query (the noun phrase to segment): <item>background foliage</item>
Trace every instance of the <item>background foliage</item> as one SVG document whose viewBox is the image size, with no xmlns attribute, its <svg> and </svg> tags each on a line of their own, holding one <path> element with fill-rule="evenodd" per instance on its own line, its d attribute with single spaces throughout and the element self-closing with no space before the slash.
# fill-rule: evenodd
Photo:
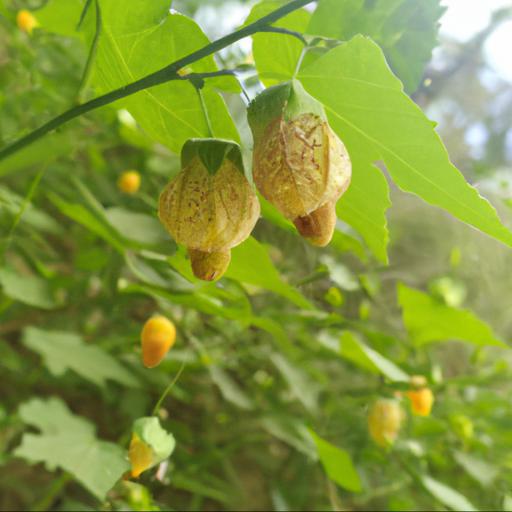
<svg viewBox="0 0 512 512">
<path fill-rule="evenodd" d="M 510 87 L 491 70 L 479 52 L 483 42 L 510 12 L 498 11 L 487 28 L 463 46 L 446 40 L 428 68 L 443 9 L 438 0 L 319 0 L 317 9 L 301 9 L 276 22 L 276 26 L 302 33 L 311 47 L 304 55 L 301 39 L 281 33 L 255 33 L 251 45 L 240 43 L 191 65 L 188 74 L 236 68 L 242 85 L 251 99 L 263 88 L 296 77 L 325 107 L 332 126 L 348 147 L 354 167 L 353 184 L 336 206 L 340 220 L 333 243 L 326 249 L 314 249 L 296 235 L 295 228 L 262 199 L 262 216 L 251 238 L 234 250 L 231 268 L 220 282 L 208 285 L 193 279 L 182 248 L 176 247 L 155 216 L 159 192 L 180 167 L 176 155 L 187 138 L 209 135 L 196 89 L 187 81 L 173 81 L 141 92 L 82 117 L 0 163 L 0 388 L 0 508 L 4 510 L 213 510 L 217 509 L 334 510 L 512 510 L 511 358 L 507 343 L 512 333 L 509 300 L 511 286 L 510 177 Z M 83 0 L 0 1 L 0 145 L 5 146 L 72 106 L 158 70 L 232 29 L 240 12 L 253 22 L 287 2 L 174 1 L 169 13 L 169 0 L 99 0 L 88 5 Z M 388 451 L 372 443 L 367 430 L 368 409 L 375 400 L 407 389 L 411 375 L 425 375 L 436 398 L 430 417 L 413 417 L 406 399 L 401 402 L 407 417 L 398 441 Z M 176 448 L 168 461 L 132 481 L 121 478 L 129 468 L 127 449 L 134 420 L 150 415 L 161 393 L 183 367 L 182 373 L 158 412 L 161 424 L 176 438 Z M 251 146 L 240 83 L 231 76 L 207 79 L 203 93 L 215 136 L 241 140 L 249 163 Z M 145 370 L 140 361 L 139 334 L 144 321 L 157 312 L 174 319 L 178 330 L 177 344 L 157 369 Z M 115 183 L 125 169 L 137 169 L 143 178 L 141 190 L 132 196 L 121 193 Z M 16 12 L 22 8 L 31 8 L 40 25 L 30 36 L 16 27 Z M 444 138 L 454 161 L 478 190 L 469 185 L 451 162 L 438 134 Z M 486 134 L 481 143 L 470 143 L 475 124 Z"/>
</svg>

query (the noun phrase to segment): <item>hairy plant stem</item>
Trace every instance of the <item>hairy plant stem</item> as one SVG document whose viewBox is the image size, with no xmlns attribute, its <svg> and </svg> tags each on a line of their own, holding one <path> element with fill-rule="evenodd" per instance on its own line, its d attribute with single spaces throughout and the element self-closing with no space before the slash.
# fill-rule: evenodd
<svg viewBox="0 0 512 512">
<path fill-rule="evenodd" d="M 190 79 L 190 75 L 183 77 L 177 74 L 180 69 L 215 53 L 244 38 L 266 29 L 270 25 L 290 13 L 311 3 L 316 0 L 293 0 L 288 3 L 256 21 L 230 34 L 210 43 L 202 48 L 174 62 L 163 68 L 136 81 L 70 109 L 10 145 L 0 150 L 0 161 L 32 143 L 71 120 L 84 114 L 145 89 L 173 80 Z"/>
</svg>

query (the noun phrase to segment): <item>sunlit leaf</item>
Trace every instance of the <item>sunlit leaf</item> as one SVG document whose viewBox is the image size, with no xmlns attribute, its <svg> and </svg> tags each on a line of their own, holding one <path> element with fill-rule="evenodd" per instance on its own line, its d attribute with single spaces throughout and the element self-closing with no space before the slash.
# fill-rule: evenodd
<svg viewBox="0 0 512 512">
<path fill-rule="evenodd" d="M 422 345 L 433 342 L 452 340 L 463 340 L 478 345 L 492 345 L 506 347 L 507 345 L 494 334 L 490 326 L 469 311 L 447 306 L 429 295 L 399 283 L 398 290 L 398 299 L 403 311 L 403 320 L 413 342 L 417 345 Z"/>
<path fill-rule="evenodd" d="M 444 208 L 456 217 L 507 244 L 512 246 L 512 233 L 503 226 L 494 209 L 478 192 L 465 181 L 463 176 L 449 161 L 447 152 L 431 123 L 414 103 L 403 93 L 402 84 L 390 71 L 379 47 L 369 39 L 362 36 L 356 36 L 350 41 L 332 50 L 301 71 L 299 76 L 307 91 L 324 104 L 331 126 L 346 144 L 350 154 L 355 161 L 370 164 L 378 160 L 383 160 L 392 178 L 403 190 L 414 193 L 429 203 Z M 383 199 L 374 197 L 370 192 L 367 200 L 370 207 L 373 201 Z"/>
</svg>

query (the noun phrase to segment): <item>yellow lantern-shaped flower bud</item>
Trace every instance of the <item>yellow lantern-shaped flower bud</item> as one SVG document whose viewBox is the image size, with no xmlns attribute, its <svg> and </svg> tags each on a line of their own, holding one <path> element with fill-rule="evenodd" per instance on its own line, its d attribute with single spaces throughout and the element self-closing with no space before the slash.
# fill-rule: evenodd
<svg viewBox="0 0 512 512">
<path fill-rule="evenodd" d="M 26 10 L 20 10 L 17 14 L 16 19 L 17 25 L 19 29 L 30 34 L 31 34 L 34 28 L 38 26 L 38 22 L 34 16 L 30 11 Z"/>
<path fill-rule="evenodd" d="M 137 171 L 133 170 L 129 170 L 122 173 L 118 180 L 117 184 L 120 191 L 127 194 L 135 194 L 140 189 L 141 181 L 141 176 Z"/>
<path fill-rule="evenodd" d="M 143 472 L 160 463 L 171 455 L 175 447 L 175 440 L 172 434 L 167 432 L 161 426 L 157 417 L 144 417 L 138 419 L 134 422 L 131 441 L 129 446 L 128 455 L 131 465 L 131 476 L 137 478 Z"/>
<path fill-rule="evenodd" d="M 404 416 L 401 408 L 399 404 L 396 400 L 388 399 L 380 399 L 373 404 L 370 410 L 368 417 L 368 426 L 370 434 L 375 443 L 382 447 L 388 447 L 392 445 L 398 436 Z"/>
<path fill-rule="evenodd" d="M 143 360 L 143 364 L 148 368 L 152 368 L 158 365 L 163 360 L 167 353 L 174 344 L 176 337 L 176 330 L 174 325 L 170 320 L 163 316 L 155 316 L 146 321 L 141 333 L 141 340 Z"/>
<path fill-rule="evenodd" d="M 406 394 L 410 401 L 413 414 L 420 416 L 427 416 L 430 414 L 434 401 L 434 396 L 432 390 L 426 387 L 426 379 L 422 376 L 413 376 L 411 379 L 411 384 L 413 388 L 409 391 Z"/>
<path fill-rule="evenodd" d="M 284 216 L 293 221 L 301 235 L 317 246 L 325 246 L 331 241 L 336 223 L 335 203 L 349 186 L 351 177 L 351 162 L 345 146 L 332 130 L 327 122 L 322 105 L 309 95 L 297 81 L 268 88 L 254 100 L 249 107 L 248 118 L 254 136 L 253 175 L 256 186 L 263 196 L 277 208 Z"/>
<path fill-rule="evenodd" d="M 248 238 L 259 218 L 260 208 L 255 192 L 245 177 L 240 149 L 236 143 L 217 139 L 191 139 L 185 145 L 181 154 L 182 170 L 174 180 L 169 183 L 160 196 L 159 209 L 159 218 L 175 241 L 187 247 L 195 276 L 201 279 L 210 281 L 219 278 L 226 270 L 231 259 L 230 250 Z"/>
</svg>

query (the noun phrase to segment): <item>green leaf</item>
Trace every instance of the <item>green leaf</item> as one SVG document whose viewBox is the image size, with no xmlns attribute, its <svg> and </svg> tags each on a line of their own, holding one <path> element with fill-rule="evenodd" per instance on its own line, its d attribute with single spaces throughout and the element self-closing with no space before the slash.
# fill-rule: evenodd
<svg viewBox="0 0 512 512">
<path fill-rule="evenodd" d="M 481 459 L 461 451 L 454 451 L 454 457 L 457 463 L 477 482 L 485 487 L 489 487 L 495 480 L 499 473 L 499 469 L 495 466 Z"/>
<path fill-rule="evenodd" d="M 100 93 L 105 93 L 141 78 L 206 45 L 209 41 L 195 22 L 178 13 L 169 11 L 169 0 L 154 0 L 150 2 L 143 0 L 100 0 L 102 20 L 102 30 L 98 45 L 92 78 L 92 83 Z M 192 84 L 187 81 L 173 81 L 144 90 L 120 102 L 133 116 L 148 135 L 178 153 L 187 139 L 208 136 L 208 129 L 197 92 Z M 215 136 L 237 141 L 238 133 L 221 96 L 209 87 L 205 87 L 203 94 Z M 190 66 L 190 70 L 197 73 L 217 71 L 214 59 L 210 56 Z"/>
<path fill-rule="evenodd" d="M 368 38 L 357 36 L 350 41 L 332 50 L 301 71 L 300 78 L 308 92 L 324 104 L 331 126 L 346 144 L 351 157 L 356 162 L 365 162 L 369 165 L 378 160 L 383 160 L 394 181 L 404 190 L 418 195 L 427 202 L 445 209 L 456 217 L 507 244 L 512 246 L 512 233 L 503 226 L 493 207 L 468 184 L 460 173 L 450 162 L 446 151 L 432 124 L 421 111 L 403 92 L 401 82 L 390 72 L 381 49 Z"/>
<path fill-rule="evenodd" d="M 460 340 L 483 346 L 490 345 L 508 347 L 503 341 L 496 337 L 490 326 L 469 311 L 463 309 L 450 307 L 423 292 L 408 287 L 403 284 L 398 284 L 398 300 L 403 312 L 403 320 L 413 342 L 417 345 L 422 345 L 434 342 L 449 340 Z"/>
<path fill-rule="evenodd" d="M 392 381 L 399 382 L 409 382 L 409 376 L 394 363 L 373 349 L 368 346 L 359 339 L 356 334 L 349 331 L 344 331 L 341 336 L 337 345 L 339 354 L 344 358 L 350 361 L 360 367 L 366 370 L 376 374 L 380 373 Z"/>
<path fill-rule="evenodd" d="M 309 410 L 313 412 L 318 408 L 318 399 L 320 391 L 318 384 L 314 383 L 308 375 L 300 368 L 289 361 L 282 355 L 278 353 L 272 353 L 270 359 L 283 376 L 287 383 L 293 396 L 298 400 Z"/>
<path fill-rule="evenodd" d="M 72 414 L 64 403 L 59 398 L 40 399 L 34 398 L 20 406 L 19 415 L 24 422 L 40 430 L 41 434 L 24 434 L 20 445 L 13 454 L 34 463 L 44 462 L 50 471 L 58 467 L 70 473 L 85 487 L 100 500 L 104 499 L 107 493 L 129 468 L 125 450 L 115 444 L 99 440 L 94 433 L 94 425 L 84 418 Z"/>
<path fill-rule="evenodd" d="M 117 233 L 113 232 L 109 225 L 98 218 L 81 204 L 71 203 L 66 201 L 53 193 L 49 193 L 48 196 L 51 201 L 59 210 L 63 214 L 83 226 L 90 231 L 106 241 L 113 247 L 120 252 L 124 252 L 124 246 Z"/>
<path fill-rule="evenodd" d="M 476 510 L 472 504 L 468 501 L 466 497 L 461 494 L 450 487 L 426 475 L 421 475 L 420 478 L 422 484 L 428 492 L 429 492 L 440 502 L 447 507 L 455 511 L 466 511 L 471 512 Z"/>
<path fill-rule="evenodd" d="M 105 211 L 107 220 L 124 238 L 146 245 L 157 245 L 163 242 L 170 242 L 169 237 L 162 225 L 155 217 L 145 214 L 133 212 L 120 207 L 112 207 Z"/>
<path fill-rule="evenodd" d="M 215 365 L 212 365 L 208 367 L 212 380 L 218 387 L 223 397 L 228 401 L 240 408 L 243 409 L 249 410 L 254 408 L 254 404 L 250 398 L 230 376 L 221 368 Z"/>
<path fill-rule="evenodd" d="M 0 268 L 0 285 L 2 286 L 4 294 L 12 299 L 28 305 L 44 309 L 54 309 L 60 305 L 55 298 L 49 282 L 44 279 L 31 275 L 20 275 L 9 267 Z"/>
<path fill-rule="evenodd" d="M 153 462 L 153 466 L 168 458 L 174 450 L 176 443 L 173 435 L 162 428 L 158 418 L 153 416 L 154 417 L 146 417 L 138 418 L 134 423 L 132 430 L 144 443 L 151 447 L 154 457 Z"/>
<path fill-rule="evenodd" d="M 271 33 L 258 33 L 253 36 L 253 55 L 260 80 L 268 87 L 291 79 L 294 74 L 304 46 L 300 40 L 290 35 Z M 301 33 L 306 31 L 311 15 L 303 9 L 294 11 L 274 24 L 274 26 L 291 30 Z M 245 24 L 251 23 L 267 15 L 271 12 L 282 6 L 285 2 L 281 0 L 266 0 L 254 6 Z"/>
<path fill-rule="evenodd" d="M 351 156 L 353 173 L 349 188 L 337 203 L 336 208 L 337 215 L 355 229 L 364 239 L 367 245 L 374 255 L 383 263 L 388 263 L 387 248 L 389 237 L 387 226 L 386 211 L 391 205 L 389 194 L 389 188 L 386 180 L 380 170 L 363 159 L 358 159 L 358 155 L 364 154 L 365 149 L 360 140 L 349 135 L 344 141 Z"/>
<path fill-rule="evenodd" d="M 317 460 L 318 456 L 316 446 L 306 426 L 302 423 L 291 416 L 282 415 L 284 416 L 264 417 L 261 421 L 262 427 L 268 432 L 275 437 L 286 443 L 313 460 Z"/>
<path fill-rule="evenodd" d="M 50 163 L 63 155 L 70 155 L 77 147 L 77 142 L 72 139 L 72 134 L 68 131 L 67 132 L 50 134 L 6 158 L 0 161 L 0 177 L 37 166 L 41 167 L 46 164 Z"/>
<path fill-rule="evenodd" d="M 407 91 L 412 92 L 416 89 L 423 75 L 426 63 L 430 60 L 433 48 L 437 45 L 437 36 L 440 18 L 446 9 L 440 6 L 440 0 L 377 0 L 370 3 L 363 0 L 320 0 L 307 31 L 308 33 L 345 41 L 358 34 L 368 35 L 381 46 L 392 68 L 405 85 Z"/>
<path fill-rule="evenodd" d="M 329 478 L 336 483 L 345 489 L 352 492 L 361 492 L 362 488 L 360 478 L 353 464 L 349 454 L 345 451 L 333 445 L 320 437 L 310 429 L 310 433 L 316 445 L 318 456 Z"/>
<path fill-rule="evenodd" d="M 284 282 L 270 259 L 267 249 L 254 238 L 252 236 L 243 243 L 232 250 L 232 259 L 229 267 L 225 275 L 230 278 L 266 289 L 282 296 L 288 299 L 299 307 L 306 309 L 312 309 L 313 307 L 309 301 L 298 291 L 293 287 Z"/>
<path fill-rule="evenodd" d="M 126 369 L 113 357 L 96 346 L 85 344 L 80 336 L 74 333 L 42 330 L 34 327 L 29 327 L 24 330 L 23 343 L 29 348 L 40 354 L 51 373 L 58 377 L 63 375 L 66 371 L 71 370 L 87 380 L 101 387 L 105 385 L 106 380 L 111 380 L 128 387 L 140 387 L 140 384 L 133 374 Z"/>
<path fill-rule="evenodd" d="M 60 224 L 52 217 L 44 211 L 37 208 L 31 204 L 27 204 L 21 218 L 21 223 L 28 225 L 38 232 L 43 232 L 55 235 L 63 235 L 63 230 Z M 21 197 L 5 187 L 0 186 L 0 223 L 5 212 L 12 218 L 17 216 L 23 207 L 25 199 Z"/>
<path fill-rule="evenodd" d="M 44 4 L 42 8 L 37 10 L 33 13 L 36 17 L 41 27 L 48 31 L 67 36 L 76 36 L 78 31 L 76 31 L 80 16 L 85 4 L 85 0 L 50 0 Z M 94 3 L 90 8 L 94 9 Z"/>
</svg>

